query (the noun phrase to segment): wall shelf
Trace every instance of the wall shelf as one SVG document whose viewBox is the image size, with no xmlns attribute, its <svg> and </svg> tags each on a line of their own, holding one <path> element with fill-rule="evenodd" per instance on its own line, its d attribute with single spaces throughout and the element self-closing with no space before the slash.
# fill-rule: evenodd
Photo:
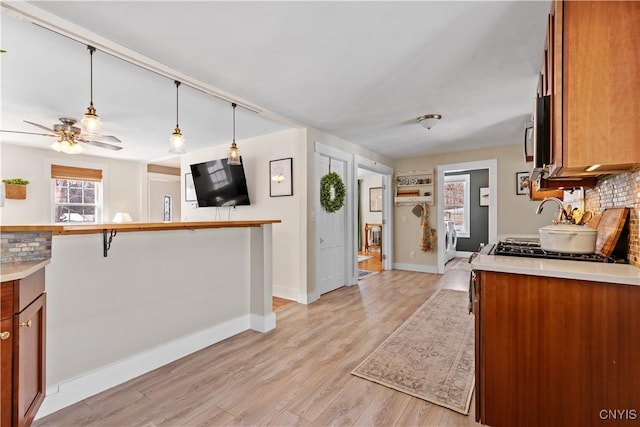
<svg viewBox="0 0 640 427">
<path fill-rule="evenodd" d="M 394 199 L 396 206 L 419 203 L 426 203 L 432 206 L 434 199 L 434 178 L 433 169 L 425 171 L 414 171 L 397 173 L 395 181 L 395 195 Z"/>
</svg>

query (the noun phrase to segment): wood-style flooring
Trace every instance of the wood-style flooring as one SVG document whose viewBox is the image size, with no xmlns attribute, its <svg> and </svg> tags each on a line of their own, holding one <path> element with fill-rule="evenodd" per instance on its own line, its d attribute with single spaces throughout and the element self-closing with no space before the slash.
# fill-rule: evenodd
<svg viewBox="0 0 640 427">
<path fill-rule="evenodd" d="M 295 304 L 277 313 L 277 328 L 265 334 L 253 331 L 246 331 L 235 336 L 36 421 L 33 426 L 194 426 L 198 425 L 245 426 L 263 425 L 280 426 L 460 426 L 479 425 L 474 422 L 473 401 L 470 415 L 466 416 L 352 375 L 351 371 L 378 346 L 439 288 L 468 290 L 469 272 L 462 269 L 449 269 L 444 275 L 399 271 L 384 271 L 368 277 L 355 286 L 344 287 L 324 295 L 311 305 Z"/>
<path fill-rule="evenodd" d="M 379 252 L 371 251 L 366 252 L 362 251 L 358 252 L 359 255 L 371 256 L 372 258 L 362 261 L 358 263 L 358 269 L 360 270 L 373 271 L 378 272 L 383 270 Z"/>
</svg>

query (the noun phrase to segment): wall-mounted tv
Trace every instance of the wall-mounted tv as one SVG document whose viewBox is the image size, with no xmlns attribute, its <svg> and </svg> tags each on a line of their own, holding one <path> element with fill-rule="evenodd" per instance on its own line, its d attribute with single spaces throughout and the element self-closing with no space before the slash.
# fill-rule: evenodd
<svg viewBox="0 0 640 427">
<path fill-rule="evenodd" d="M 246 181 L 242 158 L 240 158 L 240 165 L 228 165 L 227 158 L 217 160 L 213 160 L 201 163 L 190 165 L 192 173 L 196 195 L 199 207 L 221 207 L 243 205 L 250 205 L 250 201 Z"/>
</svg>

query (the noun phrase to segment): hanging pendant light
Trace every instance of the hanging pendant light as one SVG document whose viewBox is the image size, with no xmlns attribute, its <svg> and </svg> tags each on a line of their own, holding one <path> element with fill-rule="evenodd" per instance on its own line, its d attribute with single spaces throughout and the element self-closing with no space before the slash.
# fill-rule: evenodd
<svg viewBox="0 0 640 427">
<path fill-rule="evenodd" d="M 87 46 L 90 53 L 90 104 L 81 121 L 81 132 L 80 137 L 86 140 L 95 140 L 100 141 L 102 138 L 102 124 L 93 105 L 93 54 L 96 49 L 91 46 Z"/>
<path fill-rule="evenodd" d="M 185 140 L 183 136 L 179 127 L 178 116 L 178 89 L 181 83 L 179 81 L 175 81 L 176 89 L 176 126 L 170 138 L 170 147 L 169 152 L 176 154 L 183 154 L 186 152 L 184 147 L 185 145 Z"/>
<path fill-rule="evenodd" d="M 236 103 L 232 103 L 233 111 L 233 138 L 228 154 L 228 162 L 227 160 L 228 165 L 241 165 L 240 158 L 240 154 L 235 141 L 235 112 L 237 105 Z"/>
</svg>

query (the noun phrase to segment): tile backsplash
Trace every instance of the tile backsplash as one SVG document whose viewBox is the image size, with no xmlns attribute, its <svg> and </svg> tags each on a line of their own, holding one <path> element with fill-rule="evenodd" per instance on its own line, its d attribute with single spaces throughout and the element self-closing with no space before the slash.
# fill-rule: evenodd
<svg viewBox="0 0 640 427">
<path fill-rule="evenodd" d="M 600 181 L 597 186 L 591 189 L 587 189 L 585 193 L 585 210 L 590 210 L 595 213 L 600 214 L 607 208 L 618 207 L 630 207 L 629 232 L 629 250 L 628 259 L 629 263 L 640 268 L 640 240 L 639 227 L 640 205 L 640 169 L 633 172 L 613 176 Z"/>
<path fill-rule="evenodd" d="M 52 232 L 4 232 L 0 235 L 1 243 L 1 263 L 39 260 L 51 258 L 51 250 Z"/>
</svg>

